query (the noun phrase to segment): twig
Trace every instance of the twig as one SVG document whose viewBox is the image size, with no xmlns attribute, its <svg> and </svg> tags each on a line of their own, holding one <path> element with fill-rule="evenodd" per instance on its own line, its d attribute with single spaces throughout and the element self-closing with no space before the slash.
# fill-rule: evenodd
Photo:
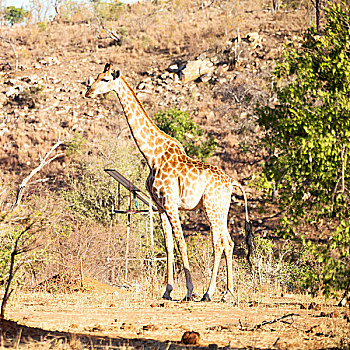
<svg viewBox="0 0 350 350">
<path fill-rule="evenodd" d="M 22 331 L 22 327 L 21 327 L 18 332 L 17 334 L 15 344 L 16 342 L 15 347 L 16 350 L 17 348 L 18 350 L 19 346 L 21 339 Z"/>
<path fill-rule="evenodd" d="M 252 330 L 259 329 L 263 326 L 268 324 L 272 324 L 277 322 L 281 322 L 286 323 L 285 321 L 281 321 L 288 317 L 299 316 L 300 316 L 299 314 L 291 313 L 282 316 L 271 321 L 264 321 L 261 323 L 255 326 L 254 326 Z"/>
<path fill-rule="evenodd" d="M 276 346 L 277 342 L 279 341 L 280 337 L 277 337 L 276 341 L 274 342 L 272 346 L 274 346 L 272 347 Z"/>
</svg>

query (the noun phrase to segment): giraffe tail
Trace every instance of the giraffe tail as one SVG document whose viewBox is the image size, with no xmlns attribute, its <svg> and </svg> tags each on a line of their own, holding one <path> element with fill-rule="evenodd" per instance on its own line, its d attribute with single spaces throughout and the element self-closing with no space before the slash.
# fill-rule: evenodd
<svg viewBox="0 0 350 350">
<path fill-rule="evenodd" d="M 244 199 L 245 207 L 245 226 L 244 224 L 245 232 L 245 240 L 247 247 L 247 253 L 246 258 L 248 262 L 250 268 L 252 271 L 252 267 L 253 267 L 251 262 L 250 257 L 253 251 L 253 244 L 252 240 L 253 236 L 252 227 L 252 223 L 249 221 L 248 210 L 247 198 L 246 193 L 242 185 L 240 184 L 236 181 L 235 182 L 234 180 L 233 185 L 237 187 L 242 191 Z"/>
</svg>

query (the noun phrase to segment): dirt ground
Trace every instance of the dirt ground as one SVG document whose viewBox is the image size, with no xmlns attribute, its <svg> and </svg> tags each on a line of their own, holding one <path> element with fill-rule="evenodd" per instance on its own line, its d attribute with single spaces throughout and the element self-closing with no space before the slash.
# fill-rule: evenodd
<svg viewBox="0 0 350 350">
<path fill-rule="evenodd" d="M 29 347 L 40 344 L 44 348 L 65 344 L 66 348 L 140 348 L 144 349 L 153 348 L 159 349 L 182 348 L 181 339 L 185 331 L 195 331 L 200 333 L 199 348 L 226 348 L 241 349 L 245 348 L 264 349 L 322 349 L 349 348 L 350 340 L 350 327 L 346 320 L 350 315 L 349 308 L 336 307 L 332 301 L 325 303 L 324 299 L 315 300 L 305 295 L 292 295 L 274 296 L 270 293 L 260 296 L 258 301 L 252 300 L 220 302 L 218 300 L 208 303 L 193 301 L 189 302 L 156 300 L 147 297 L 145 292 L 139 292 L 108 288 L 104 291 L 92 293 L 55 294 L 34 292 L 18 292 L 8 305 L 7 319 L 16 320 L 17 323 L 2 324 L 1 328 L 5 336 L 2 340 L 7 345 Z"/>
</svg>

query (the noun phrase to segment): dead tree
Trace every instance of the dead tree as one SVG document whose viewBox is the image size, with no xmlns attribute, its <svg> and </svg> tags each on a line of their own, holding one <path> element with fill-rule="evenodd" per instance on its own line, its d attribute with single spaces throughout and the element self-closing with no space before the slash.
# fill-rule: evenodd
<svg viewBox="0 0 350 350">
<path fill-rule="evenodd" d="M 5 283 L 5 290 L 1 305 L 0 315 L 0 319 L 3 319 L 5 315 L 5 311 L 7 303 L 13 291 L 11 284 L 16 273 L 21 265 L 16 266 L 16 257 L 24 253 L 37 249 L 39 245 L 36 239 L 36 234 L 44 229 L 46 220 L 42 218 L 40 219 L 32 219 L 30 214 L 26 215 L 23 217 L 16 216 L 15 210 L 17 209 L 20 204 L 24 192 L 32 177 L 42 169 L 43 167 L 59 157 L 64 155 L 64 153 L 58 153 L 52 157 L 52 153 L 64 142 L 59 139 L 56 143 L 45 155 L 38 166 L 34 169 L 31 172 L 21 183 L 17 192 L 16 197 L 9 211 L 0 217 L 0 222 L 5 223 L 5 225 L 7 220 L 10 226 L 15 226 L 20 233 L 16 237 L 13 242 L 10 257 L 8 276 Z M 22 229 L 18 230 L 19 226 Z"/>
<path fill-rule="evenodd" d="M 61 145 L 65 142 L 61 140 L 60 141 L 60 137 L 53 147 L 49 150 L 41 161 L 39 165 L 34 169 L 31 172 L 21 183 L 17 192 L 15 201 L 14 202 L 11 207 L 10 211 L 14 211 L 19 205 L 23 196 L 24 190 L 25 192 L 26 187 L 33 176 L 40 171 L 43 167 L 59 157 L 63 157 L 64 153 L 58 153 L 55 155 L 51 157 L 52 153 Z"/>
<path fill-rule="evenodd" d="M 120 44 L 122 40 L 119 34 L 112 28 L 111 29 L 107 28 L 97 16 L 95 16 L 96 22 L 97 20 L 98 25 L 94 25 L 94 26 L 98 33 L 98 39 L 107 39 L 109 38 L 115 41 L 118 46 Z M 102 35 L 101 30 L 105 32 L 107 36 Z"/>
</svg>

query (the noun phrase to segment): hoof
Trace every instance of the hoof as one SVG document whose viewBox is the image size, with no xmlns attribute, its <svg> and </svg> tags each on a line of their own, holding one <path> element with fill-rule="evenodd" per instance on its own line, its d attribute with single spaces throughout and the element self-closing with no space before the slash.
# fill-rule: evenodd
<svg viewBox="0 0 350 350">
<path fill-rule="evenodd" d="M 194 301 L 194 299 L 193 294 L 191 297 L 185 296 L 182 301 L 184 302 L 189 301 Z"/>
<path fill-rule="evenodd" d="M 172 299 L 170 295 L 168 295 L 164 294 L 162 297 L 162 299 L 172 301 Z"/>
<path fill-rule="evenodd" d="M 204 302 L 210 302 L 211 300 L 208 294 L 209 293 L 205 293 L 202 298 L 201 301 Z"/>
</svg>

